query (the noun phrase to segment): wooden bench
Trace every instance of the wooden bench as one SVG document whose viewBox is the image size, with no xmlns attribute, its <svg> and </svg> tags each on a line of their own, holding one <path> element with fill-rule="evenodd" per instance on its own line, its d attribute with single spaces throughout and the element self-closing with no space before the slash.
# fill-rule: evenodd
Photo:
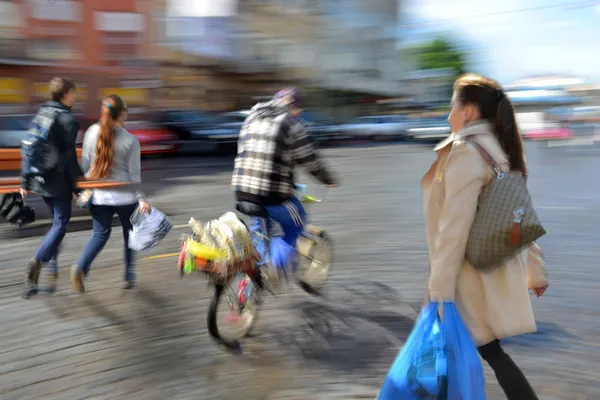
<svg viewBox="0 0 600 400">
<path fill-rule="evenodd" d="M 96 189 L 105 188 L 103 189 L 111 188 L 124 187 L 132 184 L 128 182 L 99 181 L 94 181 L 82 180 L 77 184 L 77 188 L 84 189 Z M 19 192 L 20 188 L 20 178 L 0 178 L 0 194 L 14 193 Z"/>
<path fill-rule="evenodd" d="M 19 171 L 21 168 L 21 156 L 20 149 L 16 148 L 0 148 L 0 171 Z M 81 155 L 82 149 L 77 147 L 77 153 L 79 161 L 81 162 Z"/>
</svg>

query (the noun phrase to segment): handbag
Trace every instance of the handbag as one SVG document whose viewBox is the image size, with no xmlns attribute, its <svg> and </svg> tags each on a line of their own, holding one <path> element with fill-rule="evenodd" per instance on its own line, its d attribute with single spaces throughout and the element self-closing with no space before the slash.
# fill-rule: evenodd
<svg viewBox="0 0 600 400">
<path fill-rule="evenodd" d="M 25 225 L 35 222 L 35 209 L 25 203 L 23 197 L 18 193 L 12 193 L 1 196 L 0 207 L 0 216 L 9 223 L 18 227 L 22 227 Z"/>
<path fill-rule="evenodd" d="M 157 245 L 171 230 L 173 226 L 170 220 L 161 212 L 157 209 L 153 207 L 149 213 L 143 214 L 139 211 L 139 208 L 135 210 L 130 219 L 132 225 L 132 229 L 129 233 L 129 249 L 136 251 L 146 251 L 151 249 Z"/>
<path fill-rule="evenodd" d="M 469 140 L 489 165 L 493 168 L 495 175 L 483 189 L 479 197 L 477 210 L 467 242 L 466 253 L 466 259 L 477 269 L 483 272 L 492 271 L 503 265 L 503 262 L 515 256 L 518 252 L 547 233 L 544 229 L 533 206 L 531 196 L 528 190 L 526 178 L 523 173 L 510 171 L 504 172 L 489 153 L 478 143 L 473 140 Z"/>
</svg>

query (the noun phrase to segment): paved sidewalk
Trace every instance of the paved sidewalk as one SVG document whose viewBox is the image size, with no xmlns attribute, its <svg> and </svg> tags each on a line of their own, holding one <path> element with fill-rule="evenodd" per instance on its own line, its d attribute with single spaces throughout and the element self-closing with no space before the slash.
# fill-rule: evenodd
<svg viewBox="0 0 600 400">
<path fill-rule="evenodd" d="M 40 242 L 45 227 L 16 232 L 0 224 L 0 400 L 45 399 L 187 399 L 302 400 L 372 398 L 410 330 L 424 292 L 428 264 L 419 187 L 420 177 L 434 157 L 430 148 L 400 145 L 327 150 L 326 159 L 339 173 L 343 186 L 329 192 L 325 202 L 310 209 L 311 221 L 326 228 L 334 240 L 335 261 L 325 300 L 314 299 L 297 289 L 277 299 L 267 298 L 254 337 L 243 342 L 242 354 L 230 354 L 215 346 L 205 330 L 209 291 L 198 277 L 179 280 L 174 258 L 139 260 L 140 285 L 136 292 L 121 292 L 122 252 L 120 228 L 115 228 L 110 242 L 93 267 L 85 296 L 73 293 L 68 281 L 68 267 L 74 263 L 91 234 L 89 220 L 73 224 L 62 248 L 60 291 L 27 302 L 19 297 L 26 262 Z M 531 175 L 530 184 L 536 206 L 550 234 L 542 240 L 550 271 L 551 286 L 544 298 L 533 301 L 540 332 L 506 341 L 506 349 L 521 366 L 543 400 L 600 400 L 600 385 L 594 366 L 600 364 L 600 314 L 598 310 L 600 213 L 596 212 L 600 201 L 600 183 L 595 173 L 600 167 L 600 158 L 595 153 L 543 148 L 541 143 L 527 144 Z M 145 178 L 152 203 L 171 216 L 177 227 L 149 256 L 178 251 L 177 241 L 191 215 L 200 220 L 215 218 L 232 207 L 229 167 L 205 170 L 187 160 L 180 169 L 148 172 Z M 486 368 L 489 400 L 504 399 L 493 376 Z M 304 174 L 299 179 L 311 182 Z"/>
</svg>

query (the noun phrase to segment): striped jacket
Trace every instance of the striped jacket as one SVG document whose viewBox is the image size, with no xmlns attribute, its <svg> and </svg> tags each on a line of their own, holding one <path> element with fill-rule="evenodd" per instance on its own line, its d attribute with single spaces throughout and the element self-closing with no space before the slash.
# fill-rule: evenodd
<svg viewBox="0 0 600 400">
<path fill-rule="evenodd" d="M 334 180 L 321 160 L 310 136 L 305 130 L 303 125 L 289 114 L 286 108 L 278 106 L 272 102 L 258 104 L 254 106 L 242 127 L 238 141 L 238 149 L 235 161 L 232 182 L 232 186 L 238 201 L 248 201 L 261 205 L 272 205 L 279 204 L 293 196 L 294 186 L 294 170 L 297 165 L 303 166 L 314 176 L 324 184 L 333 184 Z"/>
</svg>

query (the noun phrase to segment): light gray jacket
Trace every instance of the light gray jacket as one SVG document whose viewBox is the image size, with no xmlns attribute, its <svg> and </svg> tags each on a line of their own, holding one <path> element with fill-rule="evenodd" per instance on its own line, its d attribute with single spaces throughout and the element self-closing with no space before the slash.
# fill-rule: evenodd
<svg viewBox="0 0 600 400">
<path fill-rule="evenodd" d="M 127 182 L 131 182 L 134 186 L 125 188 L 118 188 L 106 190 L 94 189 L 93 194 L 92 203 L 99 205 L 121 205 L 132 204 L 144 198 L 144 194 L 140 191 L 141 181 L 141 153 L 139 140 L 125 129 L 121 127 L 115 127 L 114 155 L 114 160 L 109 175 L 106 180 L 110 181 Z M 87 131 L 84 138 L 82 153 L 82 169 L 87 177 L 96 155 L 96 146 L 100 129 L 99 124 L 94 124 Z"/>
</svg>

